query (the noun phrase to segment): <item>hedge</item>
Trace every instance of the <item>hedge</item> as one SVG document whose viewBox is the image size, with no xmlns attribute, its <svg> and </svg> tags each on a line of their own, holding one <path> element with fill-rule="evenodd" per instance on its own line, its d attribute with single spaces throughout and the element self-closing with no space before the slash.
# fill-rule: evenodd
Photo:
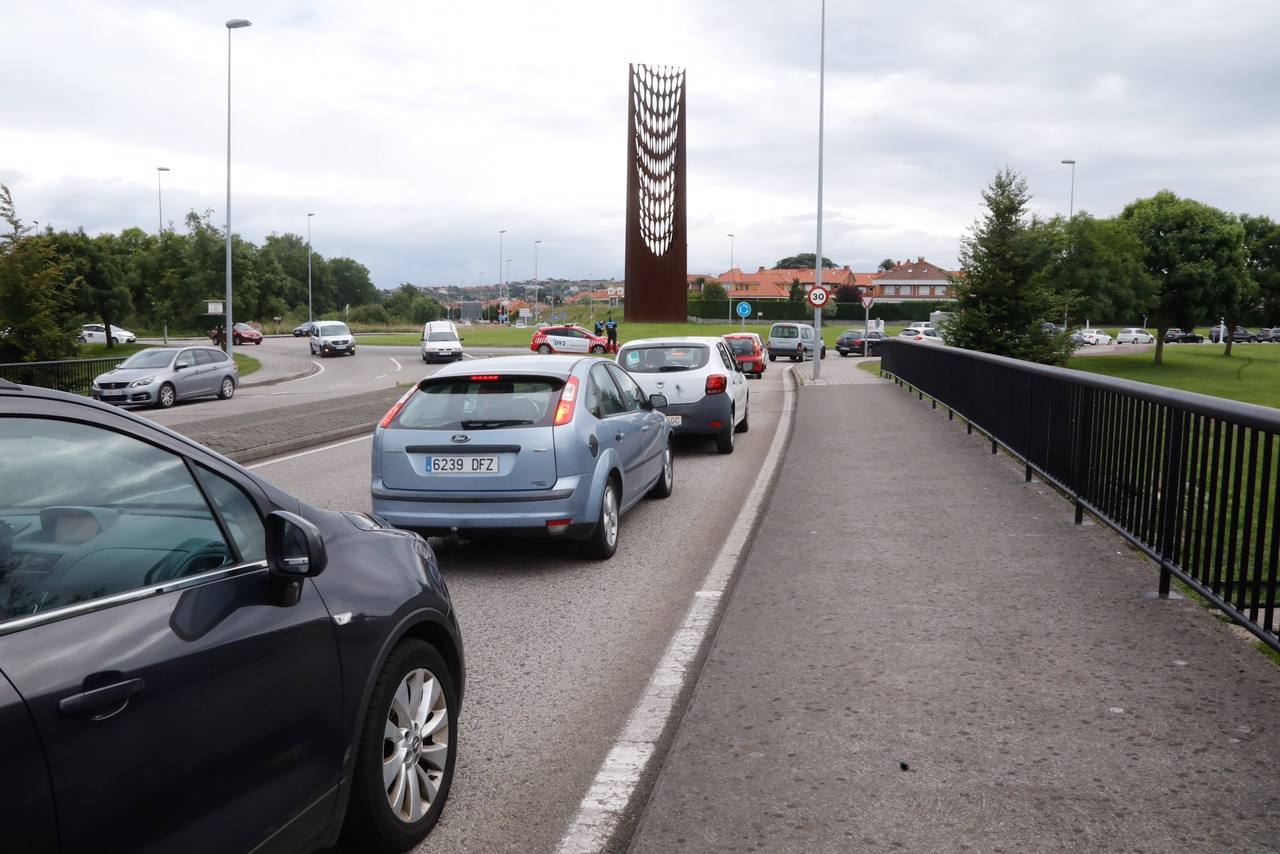
<svg viewBox="0 0 1280 854">
<path fill-rule="evenodd" d="M 940 310 L 953 311 L 956 303 L 949 301 L 928 301 L 907 303 L 878 303 L 873 306 L 870 313 L 871 318 L 887 321 L 927 321 L 931 312 Z M 753 309 L 752 319 L 762 312 L 765 320 L 804 320 L 813 318 L 813 309 L 805 302 L 757 300 L 747 300 Z M 688 303 L 688 315 L 692 317 L 722 319 L 737 318 L 736 314 L 731 314 L 730 303 L 735 304 L 739 301 L 690 299 Z M 834 320 L 857 321 L 863 320 L 866 315 L 861 303 L 837 303 Z M 823 316 L 828 320 L 832 317 L 828 313 Z"/>
</svg>

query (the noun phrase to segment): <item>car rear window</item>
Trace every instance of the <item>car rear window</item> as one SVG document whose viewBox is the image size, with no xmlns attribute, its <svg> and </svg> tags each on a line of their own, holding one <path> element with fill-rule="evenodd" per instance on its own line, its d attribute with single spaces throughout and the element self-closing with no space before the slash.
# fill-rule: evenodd
<svg viewBox="0 0 1280 854">
<path fill-rule="evenodd" d="M 732 352 L 736 355 L 750 355 L 754 354 L 755 348 L 755 343 L 751 339 L 735 338 L 728 338 L 726 340 Z"/>
<path fill-rule="evenodd" d="M 633 373 L 661 373 L 694 370 L 704 367 L 710 358 L 710 349 L 704 345 L 664 345 L 662 346 L 640 346 L 624 350 L 619 357 L 619 362 L 624 369 Z"/>
<path fill-rule="evenodd" d="M 405 404 L 392 426 L 405 429 L 444 430 L 477 430 L 550 425 L 564 381 L 558 378 L 491 375 L 476 375 L 426 380 Z"/>
<path fill-rule="evenodd" d="M 786 325 L 776 325 L 770 329 L 770 338 L 799 338 L 798 327 Z"/>
</svg>

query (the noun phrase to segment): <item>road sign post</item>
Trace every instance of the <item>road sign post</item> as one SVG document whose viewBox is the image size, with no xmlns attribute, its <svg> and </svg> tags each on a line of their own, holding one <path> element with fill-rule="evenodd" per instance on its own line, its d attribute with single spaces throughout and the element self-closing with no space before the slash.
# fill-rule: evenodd
<svg viewBox="0 0 1280 854">
<path fill-rule="evenodd" d="M 745 301 L 739 301 L 736 306 L 736 312 L 741 321 L 742 330 L 745 330 L 745 321 L 751 314 L 752 309 L 749 303 Z"/>
<path fill-rule="evenodd" d="M 869 333 L 869 312 L 874 303 L 874 295 L 862 295 L 861 300 L 864 307 L 865 314 L 864 333 L 864 341 L 865 343 L 866 337 Z M 864 353 L 866 348 L 864 344 Z"/>
<path fill-rule="evenodd" d="M 820 375 L 820 369 L 821 353 L 823 345 L 821 332 L 822 326 L 822 311 L 829 300 L 830 294 L 828 290 L 820 284 L 816 284 L 807 294 L 807 301 L 814 309 L 815 322 L 814 320 L 815 338 L 813 358 L 814 362 L 814 380 L 818 379 Z"/>
</svg>

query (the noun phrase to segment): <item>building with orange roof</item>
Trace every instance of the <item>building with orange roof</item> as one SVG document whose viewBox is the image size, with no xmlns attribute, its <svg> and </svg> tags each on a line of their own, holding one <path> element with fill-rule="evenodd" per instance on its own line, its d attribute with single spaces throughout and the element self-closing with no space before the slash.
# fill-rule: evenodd
<svg viewBox="0 0 1280 854">
<path fill-rule="evenodd" d="M 891 269 L 872 276 L 875 287 L 875 297 L 888 302 L 918 300 L 954 300 L 954 274 L 920 257 L 916 259 L 898 263 Z"/>
</svg>

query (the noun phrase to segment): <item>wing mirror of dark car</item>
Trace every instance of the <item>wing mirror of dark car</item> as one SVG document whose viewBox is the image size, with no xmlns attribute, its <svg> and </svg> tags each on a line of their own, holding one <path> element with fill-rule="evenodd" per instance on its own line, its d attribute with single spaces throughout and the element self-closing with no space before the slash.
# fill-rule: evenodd
<svg viewBox="0 0 1280 854">
<path fill-rule="evenodd" d="M 661 394 L 651 394 L 648 399 L 649 405 L 651 409 L 665 409 L 668 405 L 668 401 L 665 395 Z"/>
<path fill-rule="evenodd" d="M 267 518 L 267 560 L 271 572 L 282 579 L 291 580 L 317 576 L 325 569 L 327 562 L 327 551 L 322 537 L 315 525 L 298 515 L 287 511 L 274 511 Z"/>
<path fill-rule="evenodd" d="M 181 361 L 176 363 L 174 367 L 175 371 L 180 371 L 190 368 L 190 363 L 183 361 Z"/>
</svg>

